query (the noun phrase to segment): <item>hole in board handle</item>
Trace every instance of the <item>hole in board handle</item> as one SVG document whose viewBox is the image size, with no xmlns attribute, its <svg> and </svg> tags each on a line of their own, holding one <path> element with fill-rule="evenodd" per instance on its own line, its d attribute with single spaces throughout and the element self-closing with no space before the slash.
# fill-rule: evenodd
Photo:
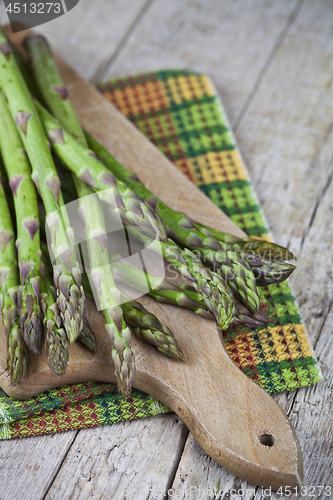
<svg viewBox="0 0 333 500">
<path fill-rule="evenodd" d="M 274 445 L 275 441 L 274 437 L 270 434 L 264 433 L 259 438 L 261 444 L 265 446 L 270 447 Z"/>
</svg>

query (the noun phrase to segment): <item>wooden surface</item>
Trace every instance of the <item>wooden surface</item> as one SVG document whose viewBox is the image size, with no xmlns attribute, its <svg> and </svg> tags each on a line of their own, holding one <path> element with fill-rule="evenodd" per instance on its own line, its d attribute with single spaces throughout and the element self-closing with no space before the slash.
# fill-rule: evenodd
<svg viewBox="0 0 333 500">
<path fill-rule="evenodd" d="M 304 479 L 307 486 L 332 486 L 332 342 L 333 311 L 332 262 L 333 233 L 332 228 L 332 143 L 333 5 L 330 0 L 271 0 L 199 0 L 97 1 L 81 0 L 79 6 L 60 19 L 41 27 L 57 51 L 86 77 L 94 80 L 165 67 L 194 68 L 211 74 L 219 90 L 270 226 L 276 241 L 290 246 L 298 255 L 298 269 L 292 277 L 292 284 L 325 378 L 321 384 L 275 397 L 295 425 L 304 457 Z M 175 490 L 173 498 L 190 499 L 230 498 L 263 499 L 262 490 L 238 479 L 211 460 L 197 444 L 177 416 L 164 415 L 140 421 L 15 441 L 1 442 L 0 498 L 69 498 L 162 499 L 169 487 Z M 232 490 L 249 489 L 244 495 L 234 496 Z M 330 498 L 323 494 L 310 497 L 310 491 L 301 498 Z M 285 498 L 273 493 L 264 498 Z M 6 15 L 1 15 L 2 24 L 6 22 Z"/>
<path fill-rule="evenodd" d="M 214 322 L 198 317 L 187 310 L 156 303 L 153 299 L 143 298 L 149 305 L 149 309 L 158 316 L 162 323 L 168 325 L 178 338 L 186 361 L 181 363 L 155 352 L 154 348 L 133 339 L 133 347 L 136 363 L 136 372 L 133 382 L 134 387 L 154 396 L 172 409 L 183 420 L 197 441 L 215 461 L 237 475 L 256 484 L 275 489 L 286 486 L 301 487 L 303 479 L 303 463 L 298 441 L 294 431 L 284 412 L 265 391 L 246 377 L 232 362 L 223 344 L 221 335 Z M 210 223 L 224 231 L 242 235 L 241 231 L 170 162 L 127 120 L 88 83 L 61 59 L 57 59 L 58 67 L 83 127 L 96 137 L 127 168 L 135 167 L 135 171 L 141 179 L 154 193 L 174 207 L 203 223 Z M 52 376 L 48 368 L 45 351 L 41 356 L 33 356 L 29 378 L 12 387 L 6 373 L 6 338 L 4 329 L 0 326 L 0 386 L 11 396 L 23 399 L 57 386 L 87 381 L 115 382 L 114 370 L 111 358 L 111 343 L 104 328 L 105 322 L 102 313 L 98 313 L 92 301 L 87 302 L 87 317 L 97 337 L 98 349 L 95 356 L 88 352 L 79 345 L 72 346 L 66 372 L 60 379 Z M 20 51 L 26 32 L 11 34 L 11 29 L 6 29 L 12 41 Z M 271 447 L 261 441 L 264 435 L 274 439 Z"/>
</svg>

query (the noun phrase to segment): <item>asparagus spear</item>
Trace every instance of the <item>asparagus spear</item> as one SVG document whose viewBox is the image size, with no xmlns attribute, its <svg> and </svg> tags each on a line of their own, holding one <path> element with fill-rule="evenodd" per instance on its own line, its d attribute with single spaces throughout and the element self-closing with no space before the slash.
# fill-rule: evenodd
<svg viewBox="0 0 333 500">
<path fill-rule="evenodd" d="M 236 250 L 241 250 L 245 253 L 249 253 L 253 252 L 254 254 L 269 260 L 276 259 L 277 261 L 288 260 L 294 260 L 295 258 L 294 254 L 284 247 L 271 242 L 248 237 L 240 238 L 229 233 L 225 233 L 216 229 L 206 226 L 195 221 L 192 221 L 194 226 L 209 237 L 212 237 L 223 243 L 231 245 Z"/>
<path fill-rule="evenodd" d="M 124 317 L 127 324 L 131 325 L 139 339 L 148 343 L 156 347 L 162 353 L 170 357 L 184 361 L 184 357 L 180 347 L 171 330 L 166 326 L 161 324 L 157 317 L 153 314 L 145 309 L 141 304 L 136 301 L 131 301 L 123 304 Z"/>
<path fill-rule="evenodd" d="M 97 342 L 95 334 L 94 334 L 86 317 L 83 317 L 83 327 L 76 340 L 82 345 L 95 354 L 97 350 Z M 42 252 L 41 273 L 45 280 L 45 275 L 48 275 L 48 290 L 53 291 L 53 297 L 56 297 L 56 291 L 52 284 L 49 271 L 52 267 L 49 257 L 47 244 L 41 241 Z M 54 323 L 54 327 L 61 325 L 61 317 L 60 321 L 56 314 L 57 310 L 57 304 L 54 304 L 54 299 L 52 303 L 50 300 L 51 309 L 54 314 L 53 320 L 50 314 L 49 317 Z M 59 340 L 52 340 L 52 344 L 60 345 L 60 341 L 65 347 L 69 345 L 63 341 L 63 336 L 62 334 L 58 336 Z M 41 298 L 42 305 L 42 309 L 46 310 L 44 305 L 46 294 L 44 293 Z M 84 289 L 89 288 L 89 281 L 85 279 Z M 65 357 L 66 355 L 60 353 L 60 356 Z M 90 295 L 92 298 L 92 293 L 90 289 Z M 44 326 L 46 326 L 44 317 Z M 84 273 L 83 280 L 86 276 Z M 52 326 L 51 322 L 48 326 Z M 56 364 L 60 365 L 60 361 Z"/>
<path fill-rule="evenodd" d="M 42 255 L 41 270 L 42 279 L 41 296 L 41 304 L 44 315 L 43 324 L 45 334 L 47 358 L 50 369 L 53 375 L 62 376 L 66 371 L 69 355 L 69 343 L 64 328 L 63 328 L 56 299 L 56 291 L 52 283 L 46 264 L 46 257 Z"/>
<path fill-rule="evenodd" d="M 97 342 L 96 337 L 86 317 L 84 317 L 83 322 L 83 328 L 80 333 L 77 339 L 78 342 L 92 352 L 95 353 L 97 352 Z"/>
<path fill-rule="evenodd" d="M 149 289 L 148 294 L 159 302 L 180 306 L 193 310 L 196 314 L 209 319 L 215 319 L 214 315 L 208 309 L 200 294 L 191 286 L 185 284 L 175 285 L 166 280 L 161 281 L 158 277 L 154 276 L 123 262 L 115 262 L 116 270 L 115 277 L 126 282 L 127 286 L 129 284 L 138 291 L 145 293 Z M 235 314 L 232 323 L 234 325 L 241 325 L 251 327 L 263 325 L 273 321 L 260 310 L 256 313 L 251 313 L 239 300 L 235 299 Z"/>
<path fill-rule="evenodd" d="M 279 283 L 287 279 L 297 266 L 288 263 L 282 262 L 269 262 L 261 261 L 263 262 L 259 265 L 251 267 L 256 279 L 258 286 L 267 286 L 267 285 Z"/>
<path fill-rule="evenodd" d="M 17 225 L 17 239 L 16 244 L 18 251 L 21 282 L 20 293 L 20 323 L 23 336 L 28 347 L 37 354 L 41 354 L 43 336 L 42 327 L 42 314 L 39 303 L 40 293 L 40 276 L 39 272 L 40 262 L 40 250 L 39 227 L 37 200 L 37 194 L 31 178 L 31 169 L 29 161 L 24 152 L 22 143 L 15 125 L 9 111 L 4 94 L 0 90 L 0 146 L 4 163 L 7 173 L 14 200 Z"/>
<path fill-rule="evenodd" d="M 54 280 L 57 288 L 58 304 L 60 312 L 67 335 L 70 341 L 74 341 L 82 328 L 84 309 L 84 293 L 81 285 L 80 268 L 73 248 L 74 240 L 73 232 L 65 209 L 60 188 L 60 181 L 57 174 L 48 145 L 48 142 L 34 104 L 16 63 L 12 50 L 0 28 L 0 84 L 7 98 L 11 114 L 18 128 L 19 133 L 32 167 L 32 177 L 41 196 L 46 210 L 47 222 L 49 227 L 54 255 L 57 260 L 54 269 Z"/>
<path fill-rule="evenodd" d="M 83 131 L 69 97 L 69 93 L 60 76 L 47 41 L 42 35 L 31 34 L 24 39 L 24 45 L 30 56 L 30 66 L 34 79 L 34 83 L 36 84 L 42 98 L 48 108 L 52 113 L 60 122 L 84 147 L 88 148 Z"/>
<path fill-rule="evenodd" d="M 207 308 L 200 294 L 196 292 L 196 293 L 200 300 L 193 300 L 175 285 L 165 279 L 161 283 L 161 279 L 158 277 L 143 271 L 129 264 L 122 262 L 120 260 L 113 263 L 115 267 L 114 274 L 116 280 L 120 280 L 124 282 L 139 292 L 145 294 L 147 293 L 159 301 L 188 308 L 196 311 L 197 307 L 207 310 Z M 214 318 L 213 312 L 211 314 L 212 318 Z"/>
<path fill-rule="evenodd" d="M 172 331 L 165 325 L 161 324 L 157 317 L 142 306 L 141 304 L 134 300 L 128 301 L 126 298 L 122 297 L 122 306 L 125 320 L 127 324 L 133 327 L 134 331 L 140 340 L 141 340 L 155 346 L 161 352 L 176 359 L 184 360 L 183 354 Z M 93 295 L 89 281 L 85 275 L 83 275 L 83 284 L 87 295 L 92 297 Z"/>
<path fill-rule="evenodd" d="M 115 286 L 109 263 L 106 245 L 106 236 L 103 232 L 103 226 L 104 222 L 98 204 L 88 196 L 91 192 L 88 186 L 81 183 L 81 188 L 86 190 L 86 193 L 80 192 L 82 196 L 80 200 L 80 214 L 85 224 L 91 272 L 90 277 L 93 283 L 106 320 L 105 327 L 112 344 L 112 357 L 115 368 L 118 388 L 126 398 L 130 396 L 132 382 L 135 371 L 134 356 L 131 346 L 131 332 L 126 326 L 119 300 L 119 293 Z M 83 345 L 94 352 L 96 348 L 96 341 L 84 317 L 83 327 L 77 339 Z M 85 283 L 84 288 L 90 290 L 90 296 L 92 294 L 89 282 L 84 275 L 82 277 Z M 42 244 L 43 250 L 46 244 Z"/>
<path fill-rule="evenodd" d="M 235 298 L 235 314 L 233 322 L 233 325 L 241 325 L 249 327 L 261 326 L 274 321 L 270 318 L 260 309 L 256 313 L 252 313 L 242 302 Z M 179 288 L 190 298 L 195 301 L 200 302 L 201 298 L 194 288 L 189 285 L 185 284 L 181 284 Z"/>
<path fill-rule="evenodd" d="M 228 285 L 221 276 L 203 266 L 199 258 L 192 252 L 188 249 L 181 250 L 172 240 L 168 239 L 167 243 L 161 243 L 163 257 L 175 267 L 181 274 L 185 278 L 190 280 L 194 288 L 201 296 L 207 307 L 214 315 L 217 321 L 218 327 L 223 330 L 227 328 L 232 322 L 235 312 L 235 307 L 234 298 Z M 158 248 L 156 244 L 154 248 Z"/>
<path fill-rule="evenodd" d="M 13 385 L 21 381 L 24 377 L 28 375 L 30 361 L 28 349 L 24 341 L 20 327 L 19 318 L 18 307 L 17 307 L 19 279 L 15 243 L 15 236 L 9 209 L 0 176 L 0 307 L 5 331 L 7 339 L 7 368 Z"/>
<path fill-rule="evenodd" d="M 131 347 L 131 333 L 125 322 L 120 302 L 120 294 L 115 285 L 109 262 L 106 240 L 103 236 L 103 230 L 105 227 L 102 213 L 99 206 L 98 201 L 90 196 L 79 197 L 80 213 L 85 226 L 90 265 L 91 269 L 90 276 L 100 303 L 100 308 L 103 310 L 106 321 L 105 327 L 112 344 L 112 357 L 114 365 L 118 388 L 125 397 L 129 397 L 131 392 L 131 385 L 135 371 L 134 354 Z M 90 190 L 88 186 L 81 186 L 80 195 L 84 195 L 84 189 L 86 189 L 89 195 Z"/>
</svg>

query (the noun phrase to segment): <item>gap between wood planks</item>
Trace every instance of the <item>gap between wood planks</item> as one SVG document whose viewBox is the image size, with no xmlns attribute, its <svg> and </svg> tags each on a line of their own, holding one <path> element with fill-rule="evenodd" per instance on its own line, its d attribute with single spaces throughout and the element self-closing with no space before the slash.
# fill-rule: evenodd
<svg viewBox="0 0 333 500">
<path fill-rule="evenodd" d="M 301 254 L 304 244 L 305 240 L 309 233 L 315 219 L 318 209 L 326 194 L 332 182 L 333 178 L 333 155 L 330 162 L 331 164 L 332 162 L 332 169 L 322 190 L 317 198 L 317 199 L 312 212 L 310 218 L 309 224 L 307 226 L 304 230 L 303 235 L 301 242 L 299 251 L 299 255 Z"/>
<path fill-rule="evenodd" d="M 235 134 L 253 99 L 259 87 L 271 65 L 277 53 L 283 42 L 288 34 L 291 27 L 299 13 L 301 8 L 306 0 L 299 0 L 290 15 L 268 57 L 246 101 L 239 114 L 232 125 L 232 128 Z"/>
<path fill-rule="evenodd" d="M 52 479 L 51 479 L 49 484 L 46 489 L 44 494 L 41 498 L 41 500 L 45 499 L 55 480 L 62 466 L 78 435 L 80 431 L 81 430 L 76 430 L 75 432 L 74 430 L 74 435 L 72 440 L 68 447 L 68 448 L 61 461 L 60 461 L 58 466 L 54 472 Z"/>
<path fill-rule="evenodd" d="M 147 0 L 143 6 L 125 34 L 119 43 L 116 49 L 110 57 L 108 61 L 107 61 L 98 68 L 92 77 L 91 82 L 97 84 L 103 80 L 103 76 L 112 66 L 122 51 L 123 48 L 125 47 L 130 36 L 140 22 L 143 17 L 147 12 L 155 0 Z"/>
</svg>

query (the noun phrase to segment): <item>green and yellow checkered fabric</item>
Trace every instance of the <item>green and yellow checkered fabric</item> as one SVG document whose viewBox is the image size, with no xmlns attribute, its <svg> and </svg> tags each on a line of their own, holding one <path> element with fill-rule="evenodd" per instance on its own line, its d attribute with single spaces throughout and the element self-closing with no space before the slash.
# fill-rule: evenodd
<svg viewBox="0 0 333 500">
<path fill-rule="evenodd" d="M 211 81 L 207 76 L 185 71 L 170 70 L 140 75 L 108 82 L 99 86 L 100 91 L 130 120 L 193 182 L 238 225 L 249 235 L 270 240 L 268 228 L 220 100 Z M 303 325 L 288 282 L 261 289 L 263 297 L 262 309 L 276 322 L 268 327 L 248 328 L 233 327 L 224 333 L 225 344 L 232 359 L 244 373 L 270 393 L 292 390 L 321 381 L 320 370 Z M 111 384 L 86 383 L 51 390 L 23 402 L 15 401 L 0 391 L 0 436 L 6 439 L 109 424 L 128 419 L 136 419 L 170 411 L 166 406 L 147 394 L 134 390 L 131 398 L 125 400 Z"/>
</svg>

